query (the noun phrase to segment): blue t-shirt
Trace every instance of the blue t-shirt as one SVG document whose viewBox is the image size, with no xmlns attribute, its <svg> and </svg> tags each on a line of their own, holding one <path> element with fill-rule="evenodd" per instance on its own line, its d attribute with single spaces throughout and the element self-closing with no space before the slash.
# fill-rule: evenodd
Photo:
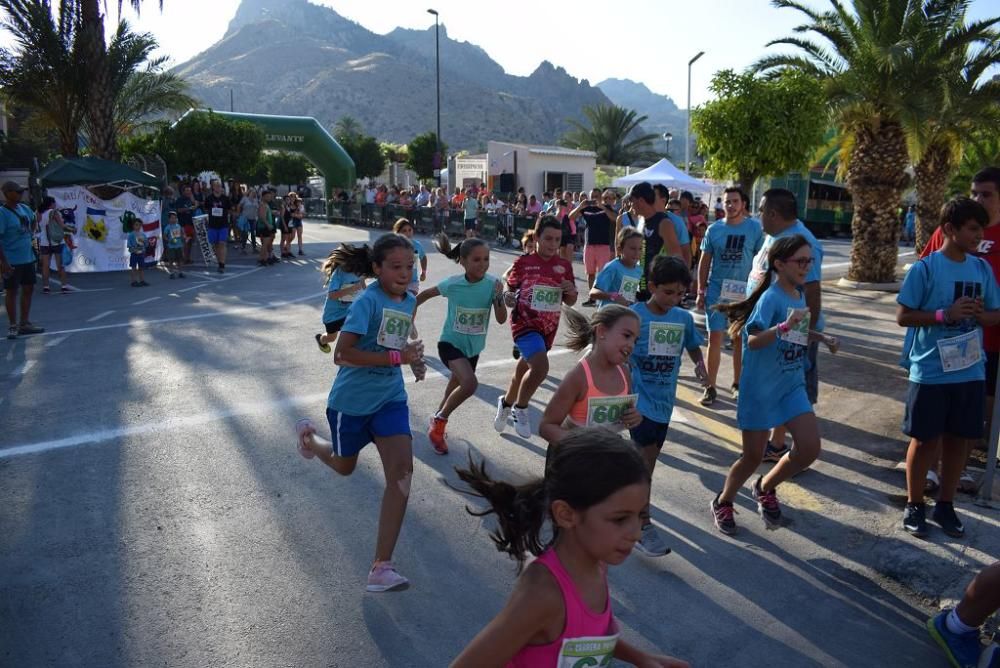
<svg viewBox="0 0 1000 668">
<path fill-rule="evenodd" d="M 754 256 L 760 251 L 764 242 L 764 234 L 761 225 L 757 220 L 748 217 L 736 225 L 728 225 L 724 220 L 716 221 L 709 226 L 701 244 L 701 251 L 712 254 L 707 289 L 706 302 L 709 306 L 719 303 L 722 296 L 724 283 L 726 288 L 724 302 L 738 301 L 736 293 L 746 294 L 746 283 L 753 265 Z"/>
<path fill-rule="evenodd" d="M 171 249 L 178 249 L 183 248 L 184 242 L 182 229 L 178 222 L 172 224 L 168 222 L 163 228 L 163 235 L 166 240 L 167 247 Z"/>
<path fill-rule="evenodd" d="M 633 389 L 638 395 L 637 411 L 645 417 L 660 423 L 669 423 L 674 405 L 682 352 L 699 348 L 705 340 L 696 328 L 691 313 L 678 307 L 672 308 L 662 315 L 653 314 L 644 301 L 630 307 L 640 316 L 640 330 L 630 360 Z"/>
<path fill-rule="evenodd" d="M 904 355 L 909 363 L 909 381 L 922 384 L 949 384 L 985 380 L 985 358 L 982 349 L 983 330 L 973 318 L 956 324 L 909 328 L 904 346 Z M 916 263 L 907 274 L 897 299 L 898 303 L 910 309 L 921 311 L 934 311 L 948 308 L 961 296 L 981 298 L 985 310 L 994 310 L 1000 307 L 995 277 L 988 263 L 980 258 L 968 254 L 963 262 L 955 262 L 938 250 Z M 954 370 L 945 371 L 945 363 Z M 947 356 L 942 360 L 942 350 Z M 978 351 L 978 361 L 973 361 Z"/>
<path fill-rule="evenodd" d="M 488 274 L 478 282 L 470 283 L 463 273 L 445 279 L 438 284 L 437 289 L 448 302 L 448 310 L 440 337 L 440 341 L 449 343 L 461 351 L 465 356 L 470 358 L 480 354 L 485 346 L 492 305 L 498 279 Z"/>
<path fill-rule="evenodd" d="M 397 302 L 383 291 L 378 281 L 374 281 L 358 297 L 349 309 L 346 321 L 341 331 L 358 335 L 357 349 L 368 352 L 384 352 L 390 349 L 400 350 L 406 345 L 417 300 L 408 292 Z M 328 396 L 328 407 L 343 414 L 355 416 L 372 415 L 389 402 L 407 401 L 401 367 L 385 366 L 359 367 L 341 366 Z"/>
<path fill-rule="evenodd" d="M 32 248 L 33 226 L 35 218 L 33 213 L 29 207 L 21 202 L 16 205 L 16 212 L 4 205 L 0 204 L 0 244 L 9 264 L 14 265 L 30 264 L 35 261 Z"/>
<path fill-rule="evenodd" d="M 674 225 L 679 244 L 683 247 L 690 244 L 690 237 L 686 222 L 682 217 L 670 212 L 664 212 Z"/>
<path fill-rule="evenodd" d="M 811 246 L 813 261 L 806 279 L 806 283 L 819 282 L 821 278 L 823 254 L 822 246 L 815 237 L 801 221 L 797 220 L 794 224 L 785 230 L 774 236 L 765 234 L 764 241 L 753 261 L 753 266 L 748 279 L 746 295 L 748 296 L 753 292 L 763 279 L 768 265 L 768 253 L 775 240 L 794 235 L 802 235 Z M 823 331 L 825 319 L 822 311 L 819 316 L 819 321 L 812 328 L 818 331 Z"/>
<path fill-rule="evenodd" d="M 327 283 L 322 319 L 324 323 L 331 323 L 346 317 L 350 306 L 357 297 L 357 293 L 349 295 L 341 299 L 331 299 L 329 293 L 336 292 L 360 282 L 361 278 L 352 273 L 344 271 L 338 267 L 336 267 Z"/>
<path fill-rule="evenodd" d="M 753 309 L 742 332 L 743 359 L 737 415 L 741 425 L 751 418 L 754 424 L 772 427 L 782 424 L 795 415 L 789 414 L 789 405 L 798 405 L 799 393 L 805 396 L 805 368 L 808 346 L 780 339 L 763 348 L 752 350 L 748 347 L 749 333 L 759 333 L 788 320 L 789 309 L 806 309 L 806 303 L 801 290 L 795 298 L 789 296 L 778 284 L 772 284 L 763 294 Z"/>
<path fill-rule="evenodd" d="M 414 248 L 415 257 L 415 261 L 413 269 L 413 275 L 411 280 L 411 284 L 419 284 L 419 279 L 421 271 L 421 266 L 420 261 L 426 258 L 426 254 L 421 243 L 415 239 L 410 239 L 411 242 Z"/>
<path fill-rule="evenodd" d="M 905 230 L 907 231 L 908 235 L 912 235 L 915 229 L 915 225 L 916 215 L 914 211 L 908 211 L 905 217 Z"/>
<path fill-rule="evenodd" d="M 133 231 L 128 233 L 127 238 L 127 247 L 130 254 L 145 254 L 146 238 L 142 232 L 137 233 Z"/>
<path fill-rule="evenodd" d="M 596 276 L 594 286 L 601 291 L 608 293 L 620 292 L 629 302 L 634 302 L 642 275 L 642 268 L 639 263 L 629 268 L 617 258 L 607 263 Z M 606 300 L 599 300 L 599 309 L 614 302 Z"/>
</svg>

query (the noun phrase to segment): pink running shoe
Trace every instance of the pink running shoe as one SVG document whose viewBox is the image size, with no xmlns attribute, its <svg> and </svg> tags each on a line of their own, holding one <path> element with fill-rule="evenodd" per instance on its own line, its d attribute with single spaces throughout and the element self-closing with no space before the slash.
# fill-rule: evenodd
<svg viewBox="0 0 1000 668">
<path fill-rule="evenodd" d="M 371 592 L 384 592 L 408 584 L 408 579 L 398 573 L 391 561 L 381 561 L 375 563 L 370 572 L 367 580 L 366 591 Z"/>
<path fill-rule="evenodd" d="M 306 436 L 316 432 L 315 426 L 311 419 L 307 418 L 301 418 L 296 423 L 295 427 L 298 439 L 297 447 L 300 454 L 307 459 L 311 459 L 316 456 L 306 445 L 304 441 Z"/>
</svg>

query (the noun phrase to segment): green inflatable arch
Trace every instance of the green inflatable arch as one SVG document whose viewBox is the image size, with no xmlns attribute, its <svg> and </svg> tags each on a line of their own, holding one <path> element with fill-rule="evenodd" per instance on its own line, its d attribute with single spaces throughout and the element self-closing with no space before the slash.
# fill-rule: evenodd
<svg viewBox="0 0 1000 668">
<path fill-rule="evenodd" d="M 249 122 L 261 128 L 265 134 L 265 148 L 300 153 L 314 164 L 325 178 L 325 195 L 329 205 L 332 199 L 334 185 L 348 190 L 355 186 L 356 175 L 354 162 L 344 149 L 315 118 L 309 117 L 285 116 L 227 112 L 199 109 L 191 109 L 180 118 L 193 114 L 213 113 L 228 119 Z"/>
</svg>

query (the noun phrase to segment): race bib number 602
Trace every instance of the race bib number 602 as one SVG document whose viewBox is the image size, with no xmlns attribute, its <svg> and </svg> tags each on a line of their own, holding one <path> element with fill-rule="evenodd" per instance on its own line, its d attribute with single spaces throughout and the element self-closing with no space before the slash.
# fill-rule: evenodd
<svg viewBox="0 0 1000 668">
<path fill-rule="evenodd" d="M 532 287 L 531 309 L 540 312 L 559 312 L 562 298 L 562 289 L 556 286 L 536 285 Z"/>
</svg>

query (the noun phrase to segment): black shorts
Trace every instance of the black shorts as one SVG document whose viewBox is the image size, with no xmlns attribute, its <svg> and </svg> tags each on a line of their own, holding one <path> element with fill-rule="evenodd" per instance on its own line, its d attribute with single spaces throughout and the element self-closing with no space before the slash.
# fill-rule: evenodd
<svg viewBox="0 0 1000 668">
<path fill-rule="evenodd" d="M 466 219 L 464 222 L 464 227 L 466 231 L 471 230 L 475 231 L 477 229 L 478 223 L 477 219 Z"/>
<path fill-rule="evenodd" d="M 334 321 L 328 322 L 323 322 L 326 330 L 326 334 L 330 334 L 337 333 L 341 330 L 346 320 L 346 317 Z"/>
<path fill-rule="evenodd" d="M 446 366 L 452 361 L 460 359 L 467 359 L 475 372 L 479 359 L 479 355 L 468 357 L 455 346 L 446 342 L 438 341 L 438 352 L 439 358 Z"/>
<path fill-rule="evenodd" d="M 986 387 L 986 396 L 991 397 L 995 397 L 996 393 L 998 366 L 998 362 L 1000 362 L 1000 352 L 992 352 L 986 351 L 986 370 L 985 368 L 986 377 L 985 381 Z"/>
<path fill-rule="evenodd" d="M 20 286 L 32 286 L 36 284 L 35 262 L 12 265 L 13 270 L 10 276 L 4 278 L 3 284 L 6 290 L 15 290 Z"/>
<path fill-rule="evenodd" d="M 920 441 L 930 441 L 946 434 L 965 439 L 979 439 L 983 436 L 985 386 L 984 381 L 973 381 L 945 384 L 920 384 L 910 381 L 902 428 L 903 433 Z"/>
<path fill-rule="evenodd" d="M 630 430 L 630 436 L 635 443 L 642 447 L 647 447 L 654 446 L 659 449 L 663 447 L 670 423 L 662 423 L 643 417 L 642 422 L 636 427 Z"/>
<path fill-rule="evenodd" d="M 274 237 L 275 233 L 274 228 L 269 228 L 265 226 L 258 226 L 256 230 L 256 236 L 262 239 L 270 238 Z"/>
</svg>

